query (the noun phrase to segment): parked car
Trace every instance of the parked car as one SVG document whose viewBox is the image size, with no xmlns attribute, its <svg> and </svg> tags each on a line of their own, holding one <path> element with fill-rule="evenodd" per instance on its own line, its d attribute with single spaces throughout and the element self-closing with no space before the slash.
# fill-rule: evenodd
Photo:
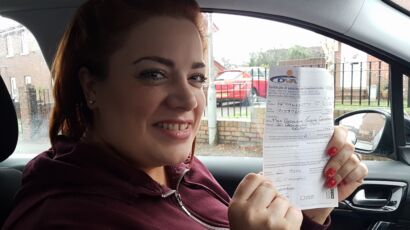
<svg viewBox="0 0 410 230">
<path fill-rule="evenodd" d="M 243 103 L 249 105 L 256 101 L 257 97 L 266 97 L 267 85 L 266 78 L 262 78 L 254 77 L 249 73 L 244 71 L 236 70 L 230 70 L 222 72 L 216 77 L 215 82 L 216 94 L 217 102 L 220 106 L 224 102 L 234 101 L 238 101 Z"/>
<path fill-rule="evenodd" d="M 333 211 L 331 229 L 347 229 L 354 230 L 369 229 L 373 230 L 390 229 L 410 229 L 410 142 L 409 137 L 410 129 L 404 129 L 409 124 L 405 122 L 403 95 L 407 95 L 408 91 L 403 91 L 403 83 L 408 84 L 410 73 L 410 8 L 401 8 L 397 3 L 405 4 L 407 1 L 385 0 L 348 0 L 344 1 L 334 0 L 307 0 L 253 0 L 251 4 L 249 0 L 222 1 L 199 0 L 200 5 L 205 12 L 226 13 L 282 22 L 316 32 L 337 40 L 368 53 L 389 64 L 390 77 L 389 114 L 372 110 L 355 112 L 335 120 L 337 125 L 345 118 L 361 113 L 378 113 L 384 117 L 383 131 L 370 136 L 377 139 L 365 139 L 368 148 L 357 146 L 358 151 L 371 157 L 382 156 L 389 161 L 364 161 L 369 169 L 369 174 L 362 185 L 347 199 L 339 203 L 339 207 Z M 0 5 L 0 15 L 11 18 L 25 25 L 37 39 L 46 62 L 51 65 L 59 39 L 75 9 L 81 4 L 84 0 L 61 0 L 57 1 L 41 0 L 32 1 L 18 0 L 1 0 Z M 0 226 L 8 214 L 15 194 L 20 185 L 21 173 L 25 166 L 35 155 L 31 154 L 13 154 L 18 138 L 17 118 L 7 88 L 0 78 L 0 188 Z M 226 156 L 200 156 L 201 161 L 206 165 L 225 190 L 232 195 L 238 184 L 247 173 L 262 171 L 262 157 Z M 242 89 L 232 99 L 243 101 L 252 94 L 252 84 L 240 71 L 239 78 L 245 78 L 246 86 Z M 0 75 L 10 71 L 0 63 Z M 28 65 L 15 63 L 18 69 L 24 69 Z M 32 152 L 35 145 L 28 145 L 27 152 Z M 258 87 L 255 94 L 264 96 Z M 225 81 L 221 80 L 220 89 Z M 237 72 L 229 72 L 227 74 L 237 74 Z M 34 139 L 27 144 L 34 144 Z M 282 31 L 275 31 L 278 35 Z M 276 42 L 272 36 L 272 43 Z"/>
</svg>

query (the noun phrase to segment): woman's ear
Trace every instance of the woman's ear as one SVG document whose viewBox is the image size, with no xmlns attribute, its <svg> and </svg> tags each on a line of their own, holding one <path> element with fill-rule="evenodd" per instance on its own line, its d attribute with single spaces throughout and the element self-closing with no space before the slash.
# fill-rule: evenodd
<svg viewBox="0 0 410 230">
<path fill-rule="evenodd" d="M 88 68 L 84 67 L 83 67 L 78 71 L 78 76 L 81 86 L 87 105 L 90 109 L 95 109 L 97 106 L 97 99 L 96 86 L 97 80 L 95 76 L 96 75 L 91 74 Z"/>
</svg>

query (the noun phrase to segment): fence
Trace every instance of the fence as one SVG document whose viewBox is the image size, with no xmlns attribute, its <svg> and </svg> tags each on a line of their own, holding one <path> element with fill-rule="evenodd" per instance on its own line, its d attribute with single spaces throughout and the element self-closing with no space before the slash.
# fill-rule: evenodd
<svg viewBox="0 0 410 230">
<path fill-rule="evenodd" d="M 380 61 L 370 61 L 368 62 L 352 62 L 336 63 L 332 64 L 324 63 L 313 65 L 306 65 L 300 64 L 292 66 L 307 67 L 314 67 L 325 68 L 333 75 L 335 88 L 334 93 L 335 107 L 360 106 L 373 107 L 385 107 L 389 106 L 389 83 L 390 79 L 389 66 L 387 63 Z M 257 69 L 252 69 L 249 73 L 251 77 L 246 80 L 239 77 L 235 80 L 227 81 L 216 87 L 217 109 L 217 117 L 222 118 L 227 118 L 250 117 L 251 107 L 256 104 L 266 103 L 268 68 L 259 68 Z M 407 97 L 408 89 L 407 80 L 404 84 L 404 93 Z M 207 116 L 207 108 L 203 114 Z M 207 93 L 207 87 L 204 92 Z M 410 99 L 408 105 L 410 108 Z"/>
<path fill-rule="evenodd" d="M 389 83 L 390 81 L 389 64 L 379 61 L 374 62 L 362 62 L 342 63 L 338 63 L 334 65 L 335 87 L 335 105 L 348 105 L 371 106 L 376 106 L 380 107 L 389 106 Z M 406 86 L 404 90 L 408 90 Z"/>
<path fill-rule="evenodd" d="M 36 90 L 34 86 L 28 85 L 19 89 L 19 100 L 14 102 L 15 109 L 17 115 L 20 135 L 24 138 L 32 140 L 38 137 L 46 137 L 49 119 L 49 115 L 53 106 L 51 94 L 50 90 L 46 89 L 40 89 Z"/>
</svg>

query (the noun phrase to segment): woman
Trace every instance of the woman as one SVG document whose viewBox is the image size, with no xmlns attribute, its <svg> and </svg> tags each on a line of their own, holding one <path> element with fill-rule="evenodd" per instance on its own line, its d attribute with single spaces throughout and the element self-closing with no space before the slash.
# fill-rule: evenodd
<svg viewBox="0 0 410 230">
<path fill-rule="evenodd" d="M 23 186 L 16 199 L 16 206 L 3 229 L 44 229 L 57 228 L 94 229 L 217 229 L 221 228 L 242 229 L 300 229 L 325 229 L 329 224 L 330 208 L 306 210 L 303 214 L 277 193 L 273 185 L 261 175 L 249 174 L 242 180 L 231 200 L 201 162 L 193 156 L 195 139 L 205 104 L 205 98 L 202 86 L 206 79 L 204 57 L 206 46 L 199 7 L 193 0 L 163 0 L 159 1 L 143 0 L 88 0 L 76 13 L 59 46 L 53 67 L 55 104 L 50 125 L 51 149 L 41 154 L 29 163 L 24 173 Z M 339 188 L 340 199 L 344 199 L 354 191 L 367 173 L 366 168 L 353 153 L 353 146 L 346 142 L 346 131 L 336 127 L 328 152 L 332 157 L 324 172 L 328 178 L 326 186 Z"/>
</svg>

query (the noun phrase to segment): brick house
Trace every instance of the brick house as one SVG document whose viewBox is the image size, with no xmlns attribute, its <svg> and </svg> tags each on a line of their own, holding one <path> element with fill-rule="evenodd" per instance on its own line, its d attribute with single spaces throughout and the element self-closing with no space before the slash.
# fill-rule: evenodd
<svg viewBox="0 0 410 230">
<path fill-rule="evenodd" d="M 0 73 L 9 91 L 11 96 L 15 101 L 19 101 L 19 91 L 27 85 L 31 84 L 35 89 L 50 90 L 52 85 L 50 72 L 35 38 L 23 25 L 16 25 L 5 29 L 0 30 Z"/>
</svg>

